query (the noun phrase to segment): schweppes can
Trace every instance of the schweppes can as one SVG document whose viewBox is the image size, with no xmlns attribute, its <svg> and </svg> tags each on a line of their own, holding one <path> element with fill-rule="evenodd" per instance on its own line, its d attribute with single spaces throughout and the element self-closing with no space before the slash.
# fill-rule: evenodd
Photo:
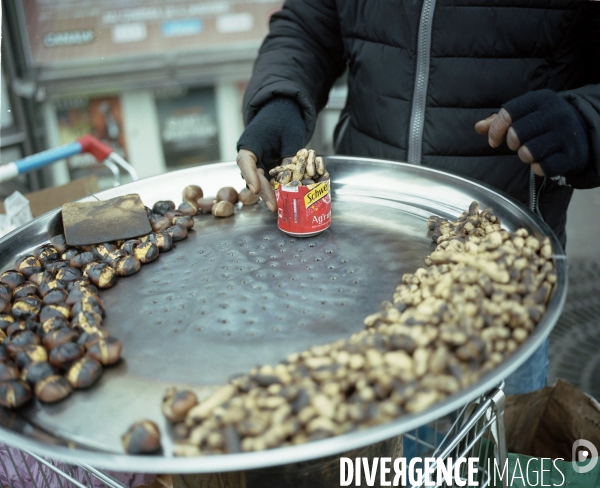
<svg viewBox="0 0 600 488">
<path fill-rule="evenodd" d="M 278 228 L 290 236 L 305 237 L 315 236 L 325 230 L 331 225 L 331 203 L 330 180 L 304 186 L 295 186 L 275 184 L 275 188 L 278 210 Z"/>
</svg>

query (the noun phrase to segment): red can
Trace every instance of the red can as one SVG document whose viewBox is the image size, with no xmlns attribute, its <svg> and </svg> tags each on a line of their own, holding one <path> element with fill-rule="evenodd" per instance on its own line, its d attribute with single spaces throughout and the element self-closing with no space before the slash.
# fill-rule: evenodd
<svg viewBox="0 0 600 488">
<path fill-rule="evenodd" d="M 290 236 L 305 237 L 315 236 L 325 230 L 331 225 L 331 205 L 330 180 L 305 186 L 294 186 L 275 184 L 275 190 L 278 208 L 278 228 Z"/>
</svg>

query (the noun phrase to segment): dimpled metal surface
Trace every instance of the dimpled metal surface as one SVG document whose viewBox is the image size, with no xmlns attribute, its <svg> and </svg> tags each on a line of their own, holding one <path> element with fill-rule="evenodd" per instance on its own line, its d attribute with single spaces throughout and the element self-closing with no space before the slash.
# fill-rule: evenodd
<svg viewBox="0 0 600 488">
<path fill-rule="evenodd" d="M 363 328 L 363 317 L 378 310 L 382 300 L 390 300 L 403 273 L 416 270 L 433 247 L 427 234 L 426 219 L 432 214 L 455 218 L 475 199 L 484 207 L 493 206 L 509 231 L 523 224 L 538 237 L 550 231 L 523 207 L 477 183 L 421 167 L 381 161 L 346 158 L 328 158 L 328 167 L 332 175 L 332 226 L 324 233 L 308 239 L 290 237 L 277 229 L 276 218 L 263 204 L 237 208 L 234 217 L 216 220 L 211 214 L 195 216 L 196 223 L 188 238 L 131 277 L 120 279 L 114 287 L 100 293 L 108 311 L 104 324 L 123 344 L 123 361 L 107 370 L 97 384 L 89 390 L 76 392 L 55 406 L 34 403 L 17 413 L 0 410 L 0 441 L 42 454 L 100 467 L 151 472 L 211 472 L 245 469 L 295 462 L 338 453 L 377 442 L 422 425 L 453 410 L 492 386 L 523 362 L 549 333 L 563 305 L 566 288 L 565 262 L 557 258 L 559 283 L 544 319 L 522 348 L 502 366 L 475 385 L 418 415 L 403 417 L 392 423 L 305 445 L 259 453 L 193 458 L 173 458 L 168 424 L 160 412 L 162 394 L 168 386 L 191 387 L 202 399 L 233 375 L 259 364 L 279 362 L 292 352 L 346 337 Z M 121 194 L 138 193 L 148 207 L 160 198 L 178 201 L 183 187 L 194 182 L 203 187 L 205 196 L 215 195 L 221 186 L 244 186 L 233 162 L 179 171 L 140 181 L 98 194 L 98 198 L 110 198 Z M 58 212 L 51 212 L 0 241 L 0 269 L 10 268 L 18 254 L 30 250 L 61 230 Z M 132 422 L 146 418 L 156 422 L 163 433 L 160 457 L 124 456 L 120 438 Z M 562 256 L 562 250 L 553 237 L 554 250 Z M 52 445 L 70 443 L 73 449 Z"/>
</svg>

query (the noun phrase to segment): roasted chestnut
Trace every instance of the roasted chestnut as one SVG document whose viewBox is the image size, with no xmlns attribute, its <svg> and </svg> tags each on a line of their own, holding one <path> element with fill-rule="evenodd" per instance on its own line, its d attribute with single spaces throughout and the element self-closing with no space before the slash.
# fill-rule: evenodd
<svg viewBox="0 0 600 488">
<path fill-rule="evenodd" d="M 42 335 L 62 327 L 68 327 L 69 325 L 68 321 L 63 317 L 56 316 L 58 317 L 53 317 L 41 323 L 41 331 L 37 331 Z"/>
<path fill-rule="evenodd" d="M 81 252 L 83 252 L 76 248 L 69 248 L 69 249 L 62 253 L 61 258 L 67 262 L 70 262 L 71 259 L 81 253 Z"/>
<path fill-rule="evenodd" d="M 94 285 L 90 284 L 88 285 L 83 285 L 75 287 L 71 289 L 65 303 L 72 305 L 76 303 L 85 297 L 93 296 L 98 297 L 99 293 L 98 289 Z"/>
<path fill-rule="evenodd" d="M 36 362 L 29 365 L 21 372 L 20 379 L 32 385 L 36 384 L 42 380 L 50 376 L 55 375 L 55 371 L 53 367 L 47 362 Z"/>
<path fill-rule="evenodd" d="M 161 232 L 167 228 L 171 225 L 171 221 L 167 217 L 160 215 L 153 215 L 149 220 L 153 232 Z"/>
<path fill-rule="evenodd" d="M 0 383 L 0 405 L 10 408 L 17 408 L 31 399 L 31 389 L 26 383 L 20 380 L 13 379 Z"/>
<path fill-rule="evenodd" d="M 27 345 L 32 344 L 39 345 L 41 341 L 39 337 L 31 330 L 21 330 L 23 331 L 18 331 L 13 334 L 4 341 L 4 344 L 9 354 L 13 357 L 21 350 Z"/>
<path fill-rule="evenodd" d="M 78 389 L 84 389 L 90 387 L 99 379 L 102 374 L 102 365 L 96 360 L 90 357 L 83 357 L 71 366 L 65 376 L 66 378 L 73 388 Z"/>
<path fill-rule="evenodd" d="M 121 249 L 125 250 L 129 255 L 134 255 L 134 250 L 136 246 L 142 242 L 142 240 L 147 236 L 143 236 L 145 237 L 141 239 L 131 239 L 126 241 L 121 245 Z"/>
<path fill-rule="evenodd" d="M 217 200 L 216 201 L 216 197 L 207 197 L 205 198 L 201 198 L 197 200 L 197 204 L 200 210 L 204 213 L 210 213 L 214 204 Z"/>
<path fill-rule="evenodd" d="M 67 289 L 67 281 L 52 279 L 47 281 L 43 279 L 38 285 L 38 293 L 42 298 L 46 296 L 50 291 L 58 289 Z"/>
<path fill-rule="evenodd" d="M 10 302 L 12 298 L 13 291 L 9 286 L 4 283 L 0 283 L 0 298 L 4 299 L 8 302 Z"/>
<path fill-rule="evenodd" d="M 17 366 L 21 369 L 23 369 L 32 363 L 39 362 L 44 362 L 48 360 L 48 356 L 46 350 L 43 346 L 30 344 L 22 348 L 16 355 L 16 359 Z"/>
<path fill-rule="evenodd" d="M 108 265 L 104 263 L 99 263 L 90 265 L 86 268 L 86 272 L 92 283 L 102 289 L 111 287 L 116 283 L 118 276 L 113 268 Z"/>
<path fill-rule="evenodd" d="M 10 357 L 8 352 L 6 348 L 3 344 L 0 344 L 0 363 L 4 363 L 5 362 L 10 361 Z"/>
<path fill-rule="evenodd" d="M 16 300 L 13 304 L 12 309 L 12 313 L 14 317 L 20 320 L 33 319 L 37 318 L 39 314 L 41 309 L 42 303 L 41 299 L 36 296 L 27 296 Z"/>
<path fill-rule="evenodd" d="M 150 262 L 154 260 L 158 257 L 159 253 L 158 247 L 153 243 L 149 241 L 145 241 L 147 242 L 142 242 L 135 246 L 133 255 L 142 263 L 145 264 Z"/>
<path fill-rule="evenodd" d="M 71 310 L 72 315 L 76 315 L 82 312 L 94 312 L 98 314 L 103 318 L 105 314 L 105 307 L 103 302 L 99 296 L 95 295 L 89 295 L 82 298 L 77 302 L 73 305 L 72 312 Z"/>
<path fill-rule="evenodd" d="M 134 423 L 122 437 L 122 443 L 125 450 L 128 454 L 149 454 L 157 452 L 160 448 L 160 431 L 157 425 L 153 422 L 149 420 L 144 420 Z"/>
<path fill-rule="evenodd" d="M 29 319 L 29 320 L 14 322 L 7 328 L 5 332 L 7 336 L 13 336 L 16 332 L 20 331 L 29 330 L 37 333 L 38 328 L 40 323 L 35 321 Z"/>
<path fill-rule="evenodd" d="M 97 260 L 92 252 L 83 252 L 78 254 L 77 254 L 72 257 L 69 262 L 70 267 L 78 269 L 82 269 L 87 265 Z"/>
<path fill-rule="evenodd" d="M 74 315 L 73 319 L 71 323 L 72 327 L 79 327 L 85 330 L 89 330 L 90 328 L 97 327 L 101 326 L 102 322 L 102 316 L 96 312 L 90 311 L 80 312 Z"/>
<path fill-rule="evenodd" d="M 223 201 L 215 203 L 212 208 L 211 213 L 216 217 L 231 217 L 233 214 L 233 204 L 224 200 Z"/>
<path fill-rule="evenodd" d="M 59 269 L 70 266 L 68 262 L 64 260 L 60 259 L 61 260 L 43 262 L 45 270 L 51 273 L 56 273 Z M 35 279 L 33 279 L 33 275 L 29 277 L 30 282 L 31 281 L 35 281 Z"/>
<path fill-rule="evenodd" d="M 63 318 L 68 321 L 71 315 L 70 307 L 66 304 L 51 304 L 43 306 L 40 312 L 40 322 L 44 322 L 52 318 L 57 317 Z"/>
<path fill-rule="evenodd" d="M 15 322 L 15 318 L 10 314 L 6 313 L 0 313 L 0 330 L 6 331 L 8 327 L 14 323 Z"/>
<path fill-rule="evenodd" d="M 68 245 L 65 238 L 64 234 L 60 234 L 55 236 L 50 239 L 50 244 L 56 248 L 58 252 L 63 253 L 68 249 Z"/>
<path fill-rule="evenodd" d="M 33 255 L 18 258 L 15 264 L 15 269 L 23 275 L 23 276 L 28 277 L 35 273 L 42 272 L 44 269 L 41 262 Z"/>
<path fill-rule="evenodd" d="M 0 297 L 0 313 L 9 313 L 12 309 L 12 305 L 10 300 L 2 297 Z"/>
<path fill-rule="evenodd" d="M 63 376 L 57 375 L 52 375 L 44 378 L 35 384 L 34 390 L 36 397 L 41 401 L 47 403 L 53 403 L 61 400 L 70 395 L 72 389 L 68 381 Z"/>
<path fill-rule="evenodd" d="M 111 336 L 105 338 L 96 341 L 91 344 L 87 351 L 87 355 L 95 359 L 105 366 L 114 364 L 120 359 L 122 347 L 121 341 Z"/>
<path fill-rule="evenodd" d="M 0 342 L 3 342 L 7 337 L 7 333 L 5 331 L 1 330 L 0 331 Z"/>
<path fill-rule="evenodd" d="M 248 206 L 256 204 L 260 200 L 260 196 L 255 194 L 247 188 L 243 188 L 239 193 L 238 199 L 244 206 Z"/>
<path fill-rule="evenodd" d="M 51 291 L 44 297 L 43 302 L 45 305 L 56 304 L 60 304 L 65 303 L 68 297 L 68 293 L 63 289 L 56 289 Z"/>
<path fill-rule="evenodd" d="M 173 201 L 167 200 L 169 201 L 158 201 L 153 205 L 152 209 L 153 213 L 163 215 L 163 217 L 167 211 L 173 210 L 176 208 L 175 204 Z"/>
<path fill-rule="evenodd" d="M 37 292 L 37 285 L 31 282 L 27 282 L 22 285 L 18 286 L 13 293 L 13 299 L 18 299 L 27 296 L 35 296 Z"/>
<path fill-rule="evenodd" d="M 104 261 L 107 265 L 108 264 L 114 268 L 116 261 L 121 258 L 129 256 L 128 252 L 124 250 L 119 248 L 107 254 L 103 257 L 103 263 Z"/>
<path fill-rule="evenodd" d="M 9 270 L 4 272 L 0 276 L 0 283 L 4 283 L 14 290 L 18 286 L 22 285 L 26 280 L 25 276 L 19 272 L 14 270 Z"/>
<path fill-rule="evenodd" d="M 61 327 L 48 332 L 42 337 L 42 344 L 46 349 L 51 350 L 58 346 L 68 342 L 75 342 L 78 338 L 78 334 L 76 330 L 72 328 L 68 327 Z"/>
<path fill-rule="evenodd" d="M 45 271 L 37 273 L 32 274 L 28 279 L 29 281 L 39 285 L 44 282 L 50 281 L 55 279 L 55 272 L 46 270 Z"/>
<path fill-rule="evenodd" d="M 33 252 L 34 256 L 44 265 L 47 263 L 59 260 L 61 255 L 55 247 L 50 245 L 43 245 L 36 248 Z"/>
<path fill-rule="evenodd" d="M 79 279 L 68 283 L 67 287 L 67 291 L 69 292 L 76 288 L 78 288 L 82 286 L 85 286 L 92 287 L 95 291 L 96 294 L 98 291 L 94 285 L 93 286 L 91 282 L 87 276 L 83 276 Z"/>
<path fill-rule="evenodd" d="M 173 249 L 173 242 L 171 236 L 168 232 L 161 232 L 157 233 L 150 234 L 149 239 L 152 242 L 156 245 L 160 252 L 167 252 Z"/>
<path fill-rule="evenodd" d="M 194 201 L 184 201 L 179 205 L 177 209 L 184 215 L 192 216 L 197 214 L 199 210 L 198 204 Z"/>
<path fill-rule="evenodd" d="M 101 327 L 97 327 L 95 328 L 91 328 L 89 332 L 83 331 L 79 337 L 76 342 L 80 345 L 83 346 L 86 351 L 90 348 L 93 343 L 101 339 L 109 337 L 108 329 Z"/>
<path fill-rule="evenodd" d="M 162 409 L 163 415 L 171 422 L 179 422 L 184 420 L 188 411 L 199 403 L 196 396 L 191 390 L 177 390 L 174 388 L 170 388 L 165 393 L 163 398 Z"/>
<path fill-rule="evenodd" d="M 15 379 L 19 379 L 19 371 L 17 367 L 13 363 L 9 362 L 0 363 L 0 383 L 8 380 Z"/>
<path fill-rule="evenodd" d="M 203 197 L 203 191 L 200 186 L 196 185 L 188 185 L 183 189 L 182 194 L 182 201 L 196 201 Z"/>
<path fill-rule="evenodd" d="M 169 227 L 166 231 L 170 236 L 173 242 L 176 242 L 184 239 L 187 238 L 188 233 L 188 229 L 187 228 L 180 225 L 176 225 Z"/>
<path fill-rule="evenodd" d="M 192 216 L 186 215 L 182 216 L 180 216 L 174 217 L 168 227 L 172 224 L 173 225 L 180 225 L 189 229 L 193 227 L 195 222 Z"/>
<path fill-rule="evenodd" d="M 63 267 L 57 271 L 55 276 L 56 280 L 61 280 L 67 282 L 74 281 L 82 277 L 82 273 L 79 269 L 71 267 Z"/>
<path fill-rule="evenodd" d="M 234 205 L 228 201 L 223 200 L 216 203 L 212 208 L 211 212 L 213 216 L 218 217 L 228 217 L 234 214 Z"/>
<path fill-rule="evenodd" d="M 45 250 L 50 247 L 56 251 L 56 249 L 49 243 L 45 243 L 40 245 L 33 249 L 32 254 L 34 256 L 39 259 L 40 254 Z"/>
<path fill-rule="evenodd" d="M 134 274 L 138 272 L 141 266 L 140 260 L 134 256 L 128 255 L 117 260 L 113 265 L 113 266 L 118 276 L 129 276 Z"/>
<path fill-rule="evenodd" d="M 232 187 L 224 187 L 219 190 L 216 197 L 217 201 L 227 201 L 233 204 L 237 203 L 239 195 L 237 191 Z"/>
<path fill-rule="evenodd" d="M 111 252 L 117 250 L 119 247 L 111 243 L 100 243 L 102 244 L 97 244 L 91 247 L 91 251 L 98 260 L 103 260 L 103 258 Z"/>
<path fill-rule="evenodd" d="M 75 362 L 83 356 L 84 351 L 83 347 L 73 342 L 67 342 L 56 347 L 51 350 L 49 356 L 49 362 L 53 367 L 64 370 L 68 369 Z"/>
<path fill-rule="evenodd" d="M 164 214 L 164 216 L 171 221 L 175 217 L 184 215 L 183 213 L 177 210 L 172 210 Z"/>
</svg>

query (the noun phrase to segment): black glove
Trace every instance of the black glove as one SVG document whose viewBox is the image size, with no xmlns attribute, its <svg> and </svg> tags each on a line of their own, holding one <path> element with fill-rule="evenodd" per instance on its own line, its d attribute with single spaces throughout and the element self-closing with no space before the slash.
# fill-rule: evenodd
<svg viewBox="0 0 600 488">
<path fill-rule="evenodd" d="M 246 149 L 253 152 L 258 158 L 257 166 L 267 170 L 279 163 L 282 158 L 295 155 L 297 151 L 304 147 L 305 127 L 300 108 L 295 101 L 290 98 L 275 98 L 263 106 L 248 125 L 237 143 L 237 150 Z"/>
<path fill-rule="evenodd" d="M 590 158 L 590 147 L 586 125 L 584 120 L 576 108 L 563 99 L 553 91 L 545 89 L 528 93 L 510 101 L 503 106 L 512 118 L 512 127 L 515 131 L 521 144 L 526 146 L 530 150 L 535 162 L 539 163 L 546 176 L 551 177 L 567 175 L 575 175 L 584 170 Z"/>
</svg>

